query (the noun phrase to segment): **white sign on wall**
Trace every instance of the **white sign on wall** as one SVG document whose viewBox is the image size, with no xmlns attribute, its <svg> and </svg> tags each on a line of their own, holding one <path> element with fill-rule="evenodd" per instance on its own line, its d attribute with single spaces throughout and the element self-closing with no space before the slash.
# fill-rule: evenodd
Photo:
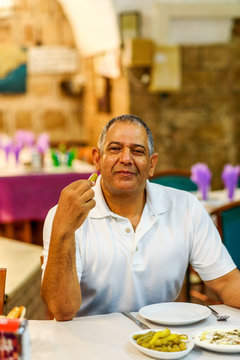
<svg viewBox="0 0 240 360">
<path fill-rule="evenodd" d="M 28 73 L 35 74 L 49 74 L 72 73 L 76 73 L 78 69 L 78 63 L 77 59 L 78 57 L 77 50 L 75 49 L 64 46 L 37 46 L 35 47 L 31 47 L 28 51 L 28 63 L 27 65 Z"/>
</svg>

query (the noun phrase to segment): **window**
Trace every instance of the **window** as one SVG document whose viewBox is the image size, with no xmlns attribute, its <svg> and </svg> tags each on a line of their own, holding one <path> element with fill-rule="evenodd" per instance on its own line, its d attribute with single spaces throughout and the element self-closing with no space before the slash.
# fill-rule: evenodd
<svg viewBox="0 0 240 360">
<path fill-rule="evenodd" d="M 0 0 L 0 18 L 3 17 L 7 16 L 11 14 L 11 11 L 14 5 L 14 0 Z"/>
</svg>

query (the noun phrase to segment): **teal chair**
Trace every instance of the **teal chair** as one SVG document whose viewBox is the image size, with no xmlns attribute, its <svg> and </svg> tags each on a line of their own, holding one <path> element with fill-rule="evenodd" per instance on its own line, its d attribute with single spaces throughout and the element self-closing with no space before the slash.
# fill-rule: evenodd
<svg viewBox="0 0 240 360">
<path fill-rule="evenodd" d="M 224 206 L 220 207 L 213 210 L 210 214 L 212 217 L 216 216 L 216 225 L 220 234 L 224 244 L 228 250 L 234 261 L 239 270 L 240 268 L 240 201 L 234 201 Z"/>
<path fill-rule="evenodd" d="M 183 190 L 188 191 L 193 191 L 193 192 L 198 190 L 197 186 L 190 178 L 191 174 L 190 171 L 180 170 L 175 169 L 171 170 L 166 170 L 158 172 L 152 176 L 149 180 L 151 182 Z"/>
<path fill-rule="evenodd" d="M 216 208 L 210 213 L 214 220 L 223 242 L 234 261 L 238 269 L 240 269 L 240 201 L 234 201 L 226 205 Z M 203 282 L 200 283 L 201 290 L 197 290 L 191 287 L 191 285 L 188 280 L 189 289 L 190 301 L 195 300 L 194 302 L 200 302 L 205 305 L 208 304 L 216 304 L 220 303 L 218 300 L 214 299 L 211 295 L 207 294 L 207 290 Z"/>
</svg>

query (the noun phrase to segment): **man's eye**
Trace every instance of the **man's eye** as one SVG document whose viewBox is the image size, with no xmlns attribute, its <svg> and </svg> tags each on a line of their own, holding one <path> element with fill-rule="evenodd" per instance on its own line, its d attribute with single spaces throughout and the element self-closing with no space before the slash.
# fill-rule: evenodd
<svg viewBox="0 0 240 360">
<path fill-rule="evenodd" d="M 143 155 L 144 154 L 144 150 L 140 149 L 133 149 L 133 153 L 137 155 Z"/>
<path fill-rule="evenodd" d="M 120 147 L 114 146 L 113 146 L 109 148 L 109 151 L 112 152 L 116 152 L 120 151 Z"/>
</svg>

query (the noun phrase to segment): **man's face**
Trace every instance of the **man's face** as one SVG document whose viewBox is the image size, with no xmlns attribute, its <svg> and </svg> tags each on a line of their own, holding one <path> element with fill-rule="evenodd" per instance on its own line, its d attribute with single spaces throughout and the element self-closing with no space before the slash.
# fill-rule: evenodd
<svg viewBox="0 0 240 360">
<path fill-rule="evenodd" d="M 94 158 L 97 170 L 100 170 L 102 177 L 102 189 L 110 194 L 114 194 L 134 192 L 139 193 L 143 191 L 145 187 L 145 183 L 148 177 L 152 175 L 157 162 L 157 154 L 149 155 L 148 145 L 147 140 L 148 140 L 146 131 L 143 126 L 132 123 L 126 123 L 116 122 L 108 129 L 102 154 L 95 152 Z"/>
</svg>

